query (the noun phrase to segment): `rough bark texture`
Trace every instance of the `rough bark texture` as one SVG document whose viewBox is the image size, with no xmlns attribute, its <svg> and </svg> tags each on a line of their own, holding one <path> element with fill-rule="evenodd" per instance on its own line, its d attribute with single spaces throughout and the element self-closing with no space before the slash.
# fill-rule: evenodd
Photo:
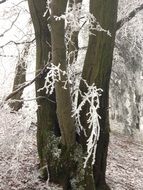
<svg viewBox="0 0 143 190">
<path fill-rule="evenodd" d="M 66 0 L 53 0 L 51 3 L 51 20 L 50 18 L 51 26 L 51 31 L 52 51 L 52 61 L 57 67 L 59 63 L 60 65 L 61 70 L 66 71 L 67 64 L 66 63 L 66 56 L 65 37 L 64 21 L 63 19 L 57 20 L 53 17 L 58 16 L 60 16 L 65 13 L 67 2 Z M 71 116 L 71 112 L 72 108 L 71 103 L 71 99 L 68 84 L 67 86 L 67 90 L 63 89 L 63 81 L 65 81 L 68 79 L 64 76 L 62 76 L 60 81 L 56 83 L 55 89 L 56 93 L 57 109 L 58 118 L 60 126 L 62 139 L 63 144 L 67 146 L 68 147 L 70 147 L 75 144 L 75 129 L 73 121 L 73 119 Z"/>
<path fill-rule="evenodd" d="M 108 112 L 109 106 L 109 84 L 112 65 L 113 52 L 115 37 L 116 26 L 117 14 L 117 9 L 118 1 L 112 0 L 106 0 L 108 1 L 100 0 L 90 0 L 90 11 L 95 17 L 102 27 L 103 28 L 110 31 L 112 37 L 108 36 L 105 32 L 95 31 L 96 36 L 90 34 L 88 47 L 84 65 L 82 76 L 82 78 L 86 80 L 90 86 L 93 82 L 98 88 L 102 88 L 103 90 L 102 96 L 100 100 L 100 104 L 99 115 L 101 116 L 100 123 L 100 138 L 98 142 L 96 156 L 96 161 L 93 168 L 94 172 L 94 176 L 95 184 L 97 190 L 105 190 L 110 188 L 106 184 L 105 179 L 106 163 L 108 147 L 109 139 L 109 110 Z M 86 106 L 83 111 L 81 117 L 82 122 L 85 128 L 87 128 L 86 118 L 86 114 L 88 110 L 88 106 Z M 84 85 L 81 81 L 80 88 L 82 92 L 87 91 Z"/>
<path fill-rule="evenodd" d="M 50 47 L 51 41 L 51 36 L 47 26 L 47 19 L 49 15 L 48 12 L 45 18 L 43 16 L 46 10 L 46 0 L 38 1 L 40 0 L 28 0 L 30 11 L 32 18 L 34 26 L 36 39 L 36 72 L 38 73 L 44 66 L 47 63 L 49 54 L 51 51 L 51 45 Z M 40 160 L 40 166 L 42 167 L 46 164 L 47 150 L 47 145 L 49 133 L 49 131 L 53 130 L 54 124 L 55 124 L 56 112 L 56 104 L 55 104 L 48 100 L 43 98 L 44 99 L 39 98 L 41 99 L 37 99 L 38 108 L 37 113 L 37 140 L 38 152 Z M 45 97 L 47 96 L 51 99 L 55 100 L 54 94 L 50 96 L 46 95 L 45 90 L 39 91 L 37 90 L 43 87 L 45 82 L 46 73 L 43 73 L 43 76 L 37 80 L 36 81 L 36 97 L 43 96 L 41 97 Z"/>
<path fill-rule="evenodd" d="M 38 131 L 37 135 L 39 156 L 41 161 L 41 166 L 45 165 L 47 160 L 50 177 L 51 181 L 62 185 L 64 190 L 72 190 L 76 189 L 81 190 L 102 190 L 109 189 L 105 182 L 106 161 L 109 137 L 108 103 L 109 82 L 111 69 L 116 25 L 117 1 L 111 0 L 103 1 L 105 0 L 91 0 L 90 5 L 90 11 L 97 19 L 104 29 L 109 29 L 113 37 L 109 37 L 105 32 L 96 32 L 96 36 L 90 36 L 89 43 L 82 76 L 91 85 L 94 81 L 96 85 L 104 90 L 101 100 L 101 108 L 99 112 L 102 118 L 100 121 L 101 131 L 100 138 L 97 149 L 96 162 L 93 169 L 90 161 L 85 169 L 83 169 L 83 151 L 86 141 L 82 139 L 83 146 L 76 144 L 76 135 L 74 123 L 71 117 L 71 112 L 72 108 L 71 103 L 71 99 L 68 84 L 66 91 L 63 87 L 63 81 L 67 80 L 65 75 L 61 77 L 61 81 L 57 82 L 55 86 L 58 119 L 60 126 L 61 134 L 61 138 L 56 138 L 51 131 L 55 121 L 55 105 L 43 99 L 38 101 L 39 108 L 37 113 L 38 119 Z M 60 68 L 65 72 L 67 67 L 66 58 L 65 33 L 65 24 L 63 19 L 55 19 L 55 16 L 61 16 L 65 12 L 67 4 L 67 0 L 53 0 L 50 2 L 51 14 L 48 20 L 51 27 L 52 60 L 53 64 L 58 65 L 60 64 Z M 37 50 L 37 70 L 41 69 L 47 61 L 50 48 L 46 43 L 50 38 L 50 34 L 47 27 L 46 17 L 43 18 L 43 14 L 45 10 L 46 0 L 42 1 L 36 0 L 29 0 L 29 5 L 35 29 Z M 86 114 L 90 106 L 86 104 L 81 116 L 82 123 L 86 129 L 88 127 Z M 36 90 L 42 87 L 44 83 L 44 76 L 36 84 Z M 81 82 L 80 88 L 83 92 L 87 90 Z M 37 93 L 37 96 L 45 95 L 44 91 Z M 77 35 L 75 40 L 77 43 Z"/>
<path fill-rule="evenodd" d="M 53 182 L 58 176 L 58 181 L 62 186 L 64 190 L 68 190 L 72 189 L 71 179 L 73 179 L 76 170 L 77 164 L 75 160 L 74 161 L 75 149 L 75 138 L 75 128 L 74 124 L 73 119 L 71 116 L 72 112 L 72 107 L 69 87 L 67 84 L 67 90 L 63 89 L 63 81 L 64 81 L 68 80 L 64 74 L 62 77 L 61 75 L 61 81 L 57 82 L 55 86 L 56 96 L 57 108 L 57 112 L 61 133 L 61 140 L 62 142 L 60 152 L 61 150 L 60 155 L 58 159 L 55 159 L 55 164 L 54 163 L 54 155 L 50 156 L 53 158 L 52 161 L 48 160 L 48 163 L 50 163 L 49 172 L 50 170 L 50 175 L 54 177 Z M 51 31 L 52 53 L 52 61 L 57 67 L 60 63 L 60 67 L 62 71 L 66 71 L 67 64 L 66 61 L 66 56 L 65 35 L 65 24 L 63 19 L 58 20 L 54 18 L 56 17 L 54 16 L 60 16 L 65 13 L 67 2 L 66 0 L 52 0 L 51 5 L 50 3 L 51 13 L 50 21 Z M 55 171 L 55 166 L 56 166 L 57 169 Z"/>
</svg>

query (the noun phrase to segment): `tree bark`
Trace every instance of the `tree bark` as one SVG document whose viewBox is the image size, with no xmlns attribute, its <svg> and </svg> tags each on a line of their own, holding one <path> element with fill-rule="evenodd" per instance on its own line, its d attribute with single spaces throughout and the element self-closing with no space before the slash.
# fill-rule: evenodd
<svg viewBox="0 0 143 190">
<path fill-rule="evenodd" d="M 34 25 L 36 41 L 36 71 L 38 74 L 41 70 L 47 63 L 49 54 L 51 53 L 51 35 L 47 25 L 47 21 L 49 14 L 48 12 L 45 17 L 43 16 L 46 10 L 46 0 L 38 1 L 40 0 L 28 0 L 29 6 L 30 11 L 32 19 Z M 47 164 L 47 150 L 48 138 L 50 131 L 52 131 L 55 124 L 56 118 L 56 104 L 52 102 L 45 98 L 39 99 L 37 99 L 37 103 L 38 107 L 37 112 L 37 140 L 38 152 L 40 160 L 40 167 L 42 167 Z M 43 97 L 47 97 L 55 101 L 55 96 L 54 94 L 49 96 L 46 94 L 45 90 L 39 91 L 38 90 L 44 86 L 45 80 L 45 79 L 47 72 L 45 72 L 41 77 L 36 79 L 36 97 L 42 96 Z"/>
<path fill-rule="evenodd" d="M 70 180 L 72 176 L 73 171 L 74 171 L 76 166 L 75 165 L 74 157 L 75 147 L 76 138 L 75 127 L 73 119 L 71 115 L 72 115 L 72 106 L 69 87 L 68 83 L 67 85 L 67 89 L 63 89 L 63 82 L 67 80 L 67 77 L 64 75 L 61 76 L 61 81 L 56 82 L 55 87 L 56 94 L 57 110 L 58 119 L 61 132 L 61 141 L 62 143 L 61 152 L 58 165 L 59 175 L 62 178 L 58 181 L 63 187 L 64 190 L 68 190 L 72 189 Z M 62 19 L 57 19 L 54 17 L 59 17 L 65 13 L 67 4 L 67 0 L 52 0 L 50 5 L 51 11 L 50 23 L 51 29 L 52 54 L 52 63 L 57 67 L 60 63 L 60 68 L 62 71 L 66 71 L 67 67 L 66 56 L 65 33 L 65 21 Z M 56 179 L 56 175 L 51 173 L 56 170 L 54 169 L 56 168 L 49 167 L 51 174 Z"/>
<path fill-rule="evenodd" d="M 65 13 L 66 8 L 67 4 L 67 0 L 52 0 L 51 5 L 51 20 L 50 18 L 51 26 L 51 31 L 52 51 L 52 61 L 54 65 L 58 66 L 58 64 L 60 64 L 60 68 L 62 71 L 66 71 L 67 65 L 66 60 L 66 56 L 65 35 L 65 24 L 63 19 L 57 20 L 56 21 L 55 16 L 60 16 Z M 63 81 L 65 81 L 68 79 L 64 76 L 62 76 L 60 81 L 56 83 L 55 89 L 56 93 L 57 109 L 58 118 L 60 126 L 62 139 L 63 144 L 69 147 L 73 146 L 75 143 L 75 129 L 73 119 L 71 116 L 72 107 L 71 103 L 71 99 L 70 94 L 69 87 L 67 84 L 67 90 L 63 89 Z"/>
<path fill-rule="evenodd" d="M 80 189 L 89 190 L 102 190 L 109 189 L 105 181 L 106 162 L 109 138 L 109 127 L 108 106 L 109 83 L 112 64 L 113 51 L 116 27 L 117 7 L 117 1 L 111 0 L 103 1 L 105 0 L 91 0 L 90 5 L 90 10 L 104 29 L 109 29 L 113 37 L 109 37 L 105 32 L 95 32 L 97 37 L 91 35 L 89 39 L 89 44 L 85 61 L 82 77 L 86 80 L 89 85 L 94 82 L 98 87 L 103 88 L 104 92 L 101 98 L 101 103 L 99 113 L 102 118 L 100 121 L 101 130 L 96 155 L 96 162 L 93 168 L 90 161 L 85 169 L 83 168 L 84 156 L 83 151 L 86 144 L 85 138 L 81 143 L 83 143 L 83 150 L 80 145 L 76 143 L 76 132 L 74 122 L 71 113 L 72 107 L 69 87 L 67 84 L 67 90 L 63 89 L 63 81 L 67 80 L 65 75 L 61 75 L 61 81 L 56 82 L 55 86 L 58 120 L 60 125 L 61 137 L 56 139 L 51 131 L 53 124 L 55 121 L 55 106 L 50 102 L 38 101 L 39 108 L 38 109 L 38 146 L 39 156 L 41 160 L 41 166 L 45 165 L 47 160 L 50 179 L 52 182 L 56 182 L 62 185 L 64 190 Z M 60 63 L 60 68 L 62 71 L 66 71 L 67 64 L 66 59 L 65 33 L 65 23 L 63 19 L 55 19 L 64 14 L 67 6 L 67 0 L 52 0 L 50 3 L 51 14 L 48 20 L 51 27 L 52 60 L 52 63 L 57 67 Z M 41 69 L 41 64 L 44 65 L 48 57 L 48 53 L 50 49 L 45 42 L 49 39 L 50 34 L 48 29 L 44 26 L 48 24 L 43 16 L 46 0 L 45 0 L 43 5 L 40 0 L 29 0 L 29 5 L 35 29 L 37 50 L 37 70 Z M 88 128 L 86 114 L 89 109 L 89 105 L 86 105 L 83 110 L 81 116 L 82 123 L 85 128 Z M 44 78 L 42 77 L 36 84 L 37 89 L 43 87 L 44 83 Z M 81 81 L 80 89 L 83 93 L 87 90 Z M 46 137 L 48 137 L 46 141 Z"/>
<path fill-rule="evenodd" d="M 82 78 L 86 80 L 90 86 L 93 82 L 99 88 L 103 88 L 103 92 L 100 101 L 99 115 L 101 116 L 100 123 L 100 136 L 99 140 L 97 144 L 96 159 L 95 163 L 93 167 L 96 190 L 107 190 L 110 188 L 106 184 L 105 178 L 106 166 L 107 153 L 108 149 L 109 137 L 109 87 L 110 77 L 112 65 L 113 53 L 115 38 L 116 27 L 117 15 L 117 9 L 118 1 L 110 0 L 105 1 L 103 0 L 90 0 L 90 11 L 95 17 L 103 29 L 109 30 L 112 36 L 108 36 L 105 32 L 95 31 L 95 36 L 90 34 L 88 47 L 86 56 L 83 69 Z M 87 130 L 88 126 L 87 123 L 86 114 L 89 109 L 87 105 L 83 110 L 81 116 L 81 120 L 83 125 Z M 80 86 L 80 90 L 83 92 L 87 90 L 81 80 Z"/>
</svg>

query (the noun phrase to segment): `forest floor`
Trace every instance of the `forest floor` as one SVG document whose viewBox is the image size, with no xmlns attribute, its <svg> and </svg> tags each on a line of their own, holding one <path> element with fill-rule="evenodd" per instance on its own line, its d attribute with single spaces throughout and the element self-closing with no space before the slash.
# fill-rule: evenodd
<svg viewBox="0 0 143 190">
<path fill-rule="evenodd" d="M 134 140 L 132 137 L 126 136 L 119 134 L 115 133 L 117 134 L 111 134 L 110 141 L 110 143 L 108 155 L 107 176 L 107 181 L 112 190 L 143 190 L 143 143 L 141 143 L 141 141 Z"/>
<path fill-rule="evenodd" d="M 9 125 L 5 125 L 0 118 L 0 173 L 0 190 L 59 190 L 62 189 L 54 185 L 43 182 L 38 179 L 38 162 L 36 146 L 36 129 L 34 126 L 28 127 L 23 131 L 23 127 L 20 127 L 21 123 L 17 122 L 20 125 L 16 125 L 16 124 L 9 120 L 9 117 L 5 118 L 5 122 L 9 121 Z M 143 190 L 143 144 L 134 140 L 130 137 L 124 136 L 120 134 L 111 134 L 109 152 L 108 156 L 107 177 L 107 181 L 110 186 L 112 190 Z"/>
</svg>

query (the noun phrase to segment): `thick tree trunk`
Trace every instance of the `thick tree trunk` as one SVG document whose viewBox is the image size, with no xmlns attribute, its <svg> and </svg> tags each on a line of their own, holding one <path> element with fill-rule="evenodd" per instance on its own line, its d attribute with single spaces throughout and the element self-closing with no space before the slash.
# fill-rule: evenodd
<svg viewBox="0 0 143 190">
<path fill-rule="evenodd" d="M 57 82 L 55 85 L 56 96 L 57 106 L 57 112 L 61 133 L 61 139 L 62 143 L 61 152 L 58 165 L 57 170 L 59 170 L 59 175 L 61 179 L 59 179 L 59 183 L 62 185 L 64 190 L 68 190 L 72 189 L 70 181 L 71 178 L 76 166 L 75 167 L 74 155 L 75 149 L 74 151 L 75 145 L 75 128 L 73 120 L 72 116 L 71 118 L 72 112 L 72 107 L 70 93 L 68 83 L 66 91 L 63 87 L 63 82 L 67 80 L 67 77 L 64 75 L 61 76 L 61 81 Z M 65 23 L 63 19 L 55 19 L 56 15 L 58 17 L 64 14 L 66 10 L 67 2 L 67 0 L 52 0 L 50 5 L 51 9 L 51 15 L 50 19 L 51 31 L 52 53 L 52 60 L 53 64 L 57 66 L 60 64 L 60 69 L 65 72 L 67 68 L 66 57 L 65 34 Z M 51 173 L 56 170 L 55 169 L 56 168 L 49 167 L 51 174 L 56 179 L 56 175 Z M 51 166 L 53 165 L 52 163 Z"/>
<path fill-rule="evenodd" d="M 109 30 L 112 36 L 111 37 L 104 32 L 98 31 L 95 32 L 96 36 L 90 34 L 88 47 L 84 65 L 82 76 L 82 78 L 86 80 L 90 86 L 93 82 L 99 88 L 103 88 L 103 92 L 100 101 L 99 115 L 101 116 L 100 123 L 100 137 L 97 145 L 96 160 L 93 168 L 94 172 L 95 185 L 97 190 L 105 190 L 110 188 L 106 184 L 105 179 L 106 163 L 108 147 L 109 139 L 109 84 L 112 65 L 113 52 L 115 37 L 116 26 L 117 14 L 117 9 L 118 1 L 112 0 L 106 0 L 108 1 L 100 0 L 90 0 L 90 11 L 95 17 L 103 29 Z M 88 110 L 88 107 L 85 107 L 81 115 L 81 119 L 85 128 L 89 127 L 86 122 L 86 114 Z M 80 90 L 84 92 L 87 90 L 82 82 L 80 84 Z"/>
<path fill-rule="evenodd" d="M 46 97 L 41 99 L 41 98 L 37 99 L 38 108 L 37 113 L 37 140 L 38 152 L 40 160 L 40 166 L 42 167 L 47 164 L 47 151 L 48 137 L 50 132 L 48 131 L 52 131 L 56 121 L 56 103 L 54 103 L 46 99 L 47 96 L 51 99 L 55 101 L 55 95 L 48 96 L 45 91 L 46 90 L 38 91 L 38 90 L 44 86 L 46 74 L 44 72 L 42 77 L 36 80 L 36 97 L 40 96 L 44 97 Z M 36 39 L 36 71 L 37 73 L 47 64 L 48 58 L 51 52 L 51 37 L 47 24 L 47 19 L 49 15 L 48 12 L 45 18 L 43 16 L 46 10 L 46 0 L 38 1 L 40 0 L 28 0 L 30 11 L 32 18 L 34 26 Z"/>
<path fill-rule="evenodd" d="M 62 173 L 60 182 L 61 182 L 64 190 L 76 189 L 95 190 L 95 186 L 93 172 L 90 165 L 84 169 L 83 166 L 84 159 L 83 153 L 80 146 L 75 143 L 75 137 L 76 135 L 75 128 L 71 114 L 72 107 L 71 106 L 71 100 L 70 96 L 69 87 L 65 90 L 62 88 L 63 84 L 61 81 L 56 83 L 56 87 L 55 88 L 56 92 L 57 108 L 58 117 L 61 131 L 62 142 L 62 146 L 61 153 L 58 164 L 56 164 L 60 175 L 61 167 L 62 169 Z M 51 17 L 50 21 L 51 25 L 52 53 L 52 60 L 55 65 L 61 64 L 61 69 L 66 72 L 66 49 L 64 40 L 65 40 L 64 24 L 64 20 L 55 19 L 55 16 L 60 16 L 65 13 L 66 5 L 67 1 L 63 0 L 53 0 L 50 6 L 51 8 Z M 52 167 L 50 168 L 51 176 L 55 177 L 56 175 L 51 173 L 56 170 Z M 68 80 L 64 77 L 66 76 L 61 76 L 62 81 Z"/>
<path fill-rule="evenodd" d="M 63 81 L 67 80 L 66 75 L 61 76 L 61 81 L 57 82 L 55 86 L 57 108 L 57 112 L 61 133 L 61 140 L 53 135 L 52 130 L 55 120 L 55 106 L 50 102 L 44 99 L 38 101 L 39 108 L 37 113 L 38 119 L 38 131 L 37 135 L 38 139 L 38 146 L 39 156 L 41 160 L 41 166 L 45 165 L 47 160 L 50 177 L 51 181 L 56 182 L 62 185 L 64 190 L 82 189 L 87 190 L 103 190 L 108 189 L 105 182 L 105 176 L 107 152 L 108 147 L 109 135 L 108 101 L 109 83 L 111 69 L 115 34 L 117 6 L 117 1 L 111 0 L 103 1 L 105 0 L 91 0 L 91 13 L 95 15 L 99 22 L 105 29 L 109 29 L 112 34 L 112 38 L 103 32 L 96 32 L 96 36 L 90 36 L 89 43 L 82 77 L 91 85 L 94 81 L 96 85 L 104 90 L 101 100 L 101 103 L 99 113 L 103 119 L 100 120 L 101 132 L 97 148 L 96 159 L 94 170 L 90 160 L 85 170 L 83 167 L 84 157 L 85 156 L 80 145 L 76 143 L 76 135 L 74 123 L 71 114 L 72 107 L 70 93 L 68 85 L 66 91 L 63 87 Z M 57 67 L 60 63 L 60 68 L 65 72 L 67 67 L 66 58 L 65 33 L 65 25 L 63 19 L 56 19 L 56 16 L 60 16 L 64 14 L 67 6 L 67 0 L 53 0 L 50 2 L 51 14 L 48 20 L 51 27 L 52 61 Z M 29 0 L 29 4 L 32 17 L 34 24 L 36 36 L 37 54 L 37 70 L 41 69 L 47 60 L 50 49 L 47 45 L 46 41 L 48 41 L 50 35 L 48 29 L 45 27 L 47 18 L 43 18 L 44 9 L 46 4 L 46 0 L 42 1 L 36 0 Z M 84 127 L 87 128 L 87 118 L 86 114 L 89 109 L 89 105 L 86 105 L 81 115 L 81 119 Z M 44 83 L 44 77 L 35 84 L 37 89 L 43 87 Z M 80 88 L 83 92 L 87 90 L 81 82 Z M 45 95 L 44 91 L 37 93 L 37 96 Z M 86 141 L 82 140 L 84 150 L 86 144 Z M 43 92 L 44 94 L 38 94 Z"/>
<path fill-rule="evenodd" d="M 65 36 L 65 31 L 64 26 L 65 28 L 64 20 L 62 19 L 59 20 L 55 19 L 55 16 L 60 16 L 65 13 L 66 8 L 67 4 L 67 0 L 52 0 L 51 5 L 51 20 L 50 18 L 51 25 L 51 29 L 52 49 L 52 61 L 57 67 L 59 63 L 62 71 L 66 71 L 67 66 L 66 61 L 66 55 Z M 73 119 L 71 116 L 72 107 L 70 93 L 68 85 L 66 91 L 63 87 L 63 81 L 65 81 L 68 79 L 64 76 L 61 76 L 61 81 L 57 82 L 55 88 L 56 94 L 57 108 L 57 112 L 61 131 L 62 141 L 65 146 L 70 147 L 75 144 L 75 129 Z"/>
</svg>

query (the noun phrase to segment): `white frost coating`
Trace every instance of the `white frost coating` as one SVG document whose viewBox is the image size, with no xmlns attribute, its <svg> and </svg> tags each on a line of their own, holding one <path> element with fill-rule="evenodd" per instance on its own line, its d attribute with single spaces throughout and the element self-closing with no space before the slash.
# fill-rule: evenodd
<svg viewBox="0 0 143 190">
<path fill-rule="evenodd" d="M 79 127 L 78 131 L 84 130 L 85 136 L 86 134 L 86 129 L 84 128 L 83 127 L 80 120 L 80 114 L 82 110 L 84 105 L 87 103 L 91 106 L 89 106 L 89 112 L 85 115 L 89 118 L 87 120 L 88 128 L 89 130 L 90 128 L 90 135 L 87 140 L 87 156 L 85 157 L 84 168 L 87 166 L 88 159 L 92 157 L 92 164 L 96 163 L 95 162 L 95 156 L 97 144 L 98 139 L 99 141 L 100 128 L 99 121 L 100 117 L 97 112 L 100 106 L 99 105 L 99 98 L 101 95 L 102 89 L 97 89 L 97 88 L 94 83 L 90 86 L 89 86 L 85 80 L 83 80 L 88 90 L 86 91 L 88 92 L 81 93 L 80 89 L 79 91 L 78 91 L 82 99 L 81 103 L 76 107 L 78 108 L 74 108 L 73 113 L 73 117 L 75 117 L 78 128 Z"/>
<path fill-rule="evenodd" d="M 67 41 L 70 41 L 71 43 L 71 37 L 74 31 L 75 32 L 80 32 L 81 28 L 83 30 L 85 30 L 85 32 L 89 31 L 89 34 L 96 35 L 92 33 L 94 32 L 92 31 L 101 31 L 107 33 L 107 35 L 111 36 L 111 33 L 107 30 L 103 29 L 102 27 L 94 16 L 95 15 L 91 14 L 88 10 L 85 10 L 85 7 L 82 6 L 82 3 L 73 3 L 73 5 L 72 6 L 68 6 L 67 10 L 66 10 L 65 14 L 59 15 L 61 16 L 54 15 L 54 17 L 56 21 L 65 20 L 66 36 Z M 47 13 L 48 11 L 48 9 L 51 15 L 51 10 L 50 6 L 51 0 L 47 0 L 47 4 L 45 14 L 44 12 L 44 17 Z"/>
<path fill-rule="evenodd" d="M 100 106 L 99 105 L 99 98 L 101 95 L 102 89 L 97 89 L 97 88 L 94 83 L 92 85 L 88 85 L 86 81 L 82 79 L 81 80 L 83 81 L 87 88 L 87 92 L 83 92 L 83 94 L 79 89 L 75 91 L 72 93 L 73 97 L 77 97 L 77 94 L 80 94 L 82 100 L 78 106 L 74 106 L 77 105 L 77 102 L 73 102 L 73 111 L 72 109 L 73 114 L 72 117 L 74 117 L 76 122 L 77 130 L 78 131 L 84 131 L 85 136 L 86 134 L 86 130 L 82 125 L 80 119 L 80 115 L 84 105 L 87 103 L 91 106 L 89 106 L 89 111 L 86 115 L 88 119 L 87 120 L 88 127 L 88 131 L 90 131 L 90 135 L 87 140 L 87 155 L 85 158 L 84 168 L 85 168 L 90 157 L 91 158 L 92 156 L 92 164 L 96 163 L 95 162 L 95 156 L 97 144 L 98 138 L 99 140 L 100 128 L 99 121 L 100 117 L 97 112 Z M 46 88 L 46 93 L 48 94 L 52 94 L 54 90 L 55 86 L 55 83 L 60 81 L 63 82 L 63 88 L 66 89 L 66 85 L 70 82 L 68 79 L 68 74 L 60 69 L 60 64 L 57 66 L 51 63 L 51 64 L 52 65 L 47 67 L 48 71 L 47 75 L 45 79 L 46 79 L 44 87 L 42 89 Z M 67 80 L 66 81 L 62 81 L 62 76 L 66 76 Z M 78 101 L 78 97 L 73 100 Z"/>
<path fill-rule="evenodd" d="M 60 68 L 60 64 L 57 66 L 55 66 L 52 62 L 49 67 L 48 65 L 47 68 L 48 72 L 46 77 L 45 78 L 45 82 L 44 87 L 38 90 L 39 91 L 44 89 L 44 88 L 46 89 L 46 93 L 48 94 L 52 94 L 54 91 L 56 81 L 57 82 L 61 81 L 62 76 L 66 75 L 66 72 L 61 70 Z M 64 85 L 63 86 L 64 89 L 66 89 L 66 87 L 67 81 L 62 81 Z"/>
<path fill-rule="evenodd" d="M 87 103 L 90 105 L 89 108 L 89 112 L 87 113 L 87 117 L 88 131 L 90 131 L 90 135 L 87 140 L 87 155 L 85 158 L 84 169 L 86 166 L 88 161 L 92 156 L 92 164 L 94 164 L 95 160 L 95 156 L 97 144 L 99 137 L 100 130 L 99 121 L 100 116 L 98 115 L 97 111 L 99 108 L 99 96 L 101 96 L 102 89 L 97 89 L 97 88 L 94 83 L 90 86 L 89 86 L 86 81 L 83 80 L 87 88 L 87 92 L 81 93 L 81 91 L 77 90 L 72 93 L 73 97 L 75 97 L 73 103 L 73 115 L 71 116 L 75 117 L 77 127 L 77 131 L 80 133 L 81 130 L 83 130 L 86 136 L 87 132 L 83 127 L 80 120 L 80 115 L 84 105 Z M 67 42 L 68 44 L 68 42 L 72 43 L 72 34 L 75 32 L 80 32 L 81 30 L 88 31 L 90 35 L 95 35 L 93 31 L 100 31 L 104 32 L 108 35 L 111 36 L 110 32 L 109 31 L 102 28 L 102 27 L 94 16 L 93 14 L 89 13 L 89 11 L 84 9 L 84 8 L 81 3 L 75 4 L 77 3 L 73 3 L 73 5 L 68 7 L 65 13 L 59 16 L 55 15 L 54 14 L 54 18 L 56 21 L 65 20 L 66 35 L 65 35 Z M 61 70 L 60 67 L 60 63 L 57 67 L 53 64 L 51 64 L 51 66 L 46 68 L 49 70 L 49 71 L 47 75 L 45 84 L 43 88 L 41 89 L 45 88 L 46 89 L 46 93 L 52 94 L 54 90 L 55 86 L 55 83 L 60 81 L 63 82 L 63 88 L 66 89 L 66 85 L 71 82 L 71 80 L 69 76 L 69 73 Z M 77 93 L 78 95 L 79 93 L 82 98 L 82 102 L 77 106 L 77 100 L 78 102 Z M 48 0 L 47 3 L 47 7 L 50 11 L 50 0 Z M 65 74 L 67 79 L 66 81 L 62 81 L 62 76 L 64 76 Z M 74 52 L 69 52 L 74 55 L 76 53 Z M 69 56 L 71 55 L 67 55 L 67 60 Z M 72 61 L 75 63 L 76 61 L 77 60 Z"/>
<path fill-rule="evenodd" d="M 47 0 L 46 5 L 46 11 L 44 13 L 43 17 L 45 17 L 48 12 L 48 10 L 51 15 L 51 10 L 50 6 L 51 0 Z"/>
</svg>

